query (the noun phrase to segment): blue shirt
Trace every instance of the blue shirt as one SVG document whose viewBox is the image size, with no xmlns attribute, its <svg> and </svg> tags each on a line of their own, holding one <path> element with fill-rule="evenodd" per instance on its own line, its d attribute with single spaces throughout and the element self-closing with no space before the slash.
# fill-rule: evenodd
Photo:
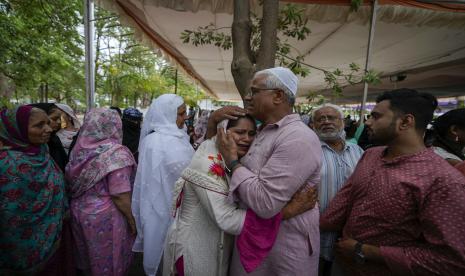
<svg viewBox="0 0 465 276">
<path fill-rule="evenodd" d="M 340 190 L 354 170 L 364 151 L 358 145 L 351 143 L 345 143 L 344 148 L 341 152 L 337 152 L 323 141 L 320 141 L 323 155 L 321 173 L 321 182 L 318 190 L 319 192 L 319 196 L 320 212 L 323 213 L 335 195 Z M 334 243 L 338 237 L 338 233 L 332 232 L 321 232 L 320 241 L 321 246 L 320 253 L 321 257 L 326 260 L 331 261 L 333 260 L 333 247 Z"/>
</svg>

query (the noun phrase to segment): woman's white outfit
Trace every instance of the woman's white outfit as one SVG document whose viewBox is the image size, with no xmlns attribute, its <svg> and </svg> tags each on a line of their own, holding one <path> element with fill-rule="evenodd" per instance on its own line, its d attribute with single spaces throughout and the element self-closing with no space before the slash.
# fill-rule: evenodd
<svg viewBox="0 0 465 276">
<path fill-rule="evenodd" d="M 177 108 L 183 104 L 182 98 L 173 94 L 164 94 L 159 97 L 151 104 L 142 126 L 138 169 L 137 170 L 132 198 L 132 211 L 136 221 L 137 237 L 132 251 L 144 253 L 143 265 L 146 275 L 155 275 L 162 256 L 167 231 L 173 220 L 171 209 L 174 186 L 181 173 L 188 165 L 194 153 L 189 141 L 187 134 L 184 130 L 178 128 L 176 124 Z"/>
<path fill-rule="evenodd" d="M 195 154 L 188 168 L 184 170 L 180 179 L 176 182 L 175 203 L 181 195 L 181 205 L 177 208 L 175 221 L 170 228 L 165 249 L 163 275 L 170 275 L 174 269 L 174 264 L 182 255 L 184 264 L 184 274 L 190 276 L 215 275 L 227 275 L 231 255 L 234 243 L 234 235 L 239 235 L 245 220 L 246 210 L 240 209 L 234 204 L 227 200 L 229 189 L 226 178 L 217 175 L 212 171 L 221 172 L 218 166 L 224 166 L 215 144 L 215 140 L 205 140 Z M 217 170 L 213 170 L 211 166 L 217 166 Z"/>
</svg>

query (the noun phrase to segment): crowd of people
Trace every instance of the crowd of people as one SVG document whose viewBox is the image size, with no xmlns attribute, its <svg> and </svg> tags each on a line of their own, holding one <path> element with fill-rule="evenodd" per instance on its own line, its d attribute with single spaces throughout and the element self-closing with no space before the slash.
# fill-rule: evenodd
<svg viewBox="0 0 465 276">
<path fill-rule="evenodd" d="M 246 109 L 229 106 L 213 112 L 203 111 L 196 117 L 192 108 L 188 112 L 182 97 L 172 94 L 161 95 L 152 102 L 145 116 L 138 109 L 94 108 L 86 113 L 82 124 L 71 108 L 65 104 L 39 103 L 0 110 L 0 275 L 127 275 L 135 255 L 142 253 L 142 265 L 146 275 L 323 275 L 465 275 L 465 108 L 454 109 L 433 120 L 438 101 L 432 95 L 409 89 L 387 91 L 380 95 L 367 121 L 359 127 L 347 117 L 339 106 L 327 103 L 315 108 L 306 117 L 293 113 L 299 79 L 288 69 L 277 67 L 256 72 L 251 83 Z"/>
</svg>

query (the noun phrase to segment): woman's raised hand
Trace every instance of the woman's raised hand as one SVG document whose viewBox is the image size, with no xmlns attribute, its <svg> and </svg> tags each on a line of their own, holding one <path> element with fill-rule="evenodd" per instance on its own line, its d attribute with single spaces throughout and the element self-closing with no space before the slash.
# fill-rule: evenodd
<svg viewBox="0 0 465 276">
<path fill-rule="evenodd" d="M 232 120 L 236 120 L 240 117 L 244 116 L 248 113 L 247 112 L 246 110 L 240 107 L 234 106 L 225 106 L 213 112 L 210 116 L 208 121 L 207 128 L 206 139 L 210 139 L 212 137 L 216 135 L 218 122 L 219 123 L 226 119 Z"/>
</svg>

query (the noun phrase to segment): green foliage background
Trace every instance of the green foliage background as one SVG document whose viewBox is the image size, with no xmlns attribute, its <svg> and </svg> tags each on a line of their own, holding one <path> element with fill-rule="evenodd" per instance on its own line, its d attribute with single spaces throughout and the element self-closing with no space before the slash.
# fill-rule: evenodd
<svg viewBox="0 0 465 276">
<path fill-rule="evenodd" d="M 0 106 L 7 106 L 17 103 L 24 103 L 50 101 L 63 102 L 81 110 L 85 110 L 84 49 L 82 8 L 83 0 L 0 0 Z M 151 49 L 137 43 L 130 28 L 122 27 L 115 15 L 96 7 L 95 18 L 101 18 L 95 22 L 96 35 L 96 103 L 101 106 L 113 105 L 123 107 L 131 106 L 146 107 L 154 97 L 164 93 L 174 93 L 175 87 L 176 70 L 161 57 L 157 56 Z M 195 105 L 198 100 L 205 97 L 203 91 L 196 88 L 192 81 L 178 73 L 177 92 L 191 105 Z"/>
</svg>

